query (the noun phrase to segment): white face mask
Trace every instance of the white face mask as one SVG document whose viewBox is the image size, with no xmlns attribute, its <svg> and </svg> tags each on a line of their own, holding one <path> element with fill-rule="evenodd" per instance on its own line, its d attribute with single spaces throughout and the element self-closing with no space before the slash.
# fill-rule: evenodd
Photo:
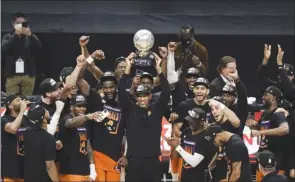
<svg viewBox="0 0 295 182">
<path fill-rule="evenodd" d="M 20 23 L 16 24 L 15 23 L 14 27 L 17 31 L 18 30 L 22 28 L 22 24 Z"/>
</svg>

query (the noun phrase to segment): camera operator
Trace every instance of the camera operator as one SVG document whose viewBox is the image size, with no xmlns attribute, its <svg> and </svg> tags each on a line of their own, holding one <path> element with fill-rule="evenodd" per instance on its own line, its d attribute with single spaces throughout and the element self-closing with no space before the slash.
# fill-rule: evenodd
<svg viewBox="0 0 295 182">
<path fill-rule="evenodd" d="M 4 35 L 1 46 L 2 52 L 5 56 L 5 63 L 6 87 L 6 91 L 8 94 L 17 93 L 22 96 L 27 96 L 32 95 L 34 89 L 36 72 L 36 56 L 37 50 L 41 48 L 41 44 L 36 35 L 32 33 L 25 15 L 21 13 L 17 13 L 14 17 L 13 22 L 14 31 L 11 32 Z"/>
</svg>

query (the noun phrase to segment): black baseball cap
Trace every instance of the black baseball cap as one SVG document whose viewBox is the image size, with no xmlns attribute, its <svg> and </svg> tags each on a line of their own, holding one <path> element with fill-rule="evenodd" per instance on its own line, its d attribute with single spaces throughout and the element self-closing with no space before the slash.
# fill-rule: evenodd
<svg viewBox="0 0 295 182">
<path fill-rule="evenodd" d="M 292 65 L 285 63 L 284 66 L 285 71 L 288 76 L 294 76 L 294 67 Z"/>
<path fill-rule="evenodd" d="M 187 77 L 191 75 L 194 75 L 198 77 L 201 76 L 201 72 L 199 68 L 196 68 L 193 67 L 189 68 L 186 72 L 185 77 Z"/>
<path fill-rule="evenodd" d="M 124 62 L 125 62 L 126 58 L 126 57 L 121 56 L 121 57 L 116 58 L 115 63 L 115 69 L 117 67 L 119 63 Z"/>
<path fill-rule="evenodd" d="M 77 95 L 73 95 L 70 101 L 70 105 L 79 106 L 86 106 L 87 104 L 87 100 L 85 96 L 81 94 L 75 94 Z"/>
<path fill-rule="evenodd" d="M 39 88 L 42 94 L 44 93 L 51 92 L 55 91 L 56 90 L 61 87 L 62 83 L 61 82 L 57 82 L 52 78 L 46 78 L 46 79 L 42 81 L 39 85 Z"/>
<path fill-rule="evenodd" d="M 101 84 L 103 84 L 103 82 L 108 81 L 115 81 L 116 84 L 118 82 L 117 77 L 116 77 L 114 72 L 108 71 L 106 72 L 104 72 L 100 79 Z"/>
<path fill-rule="evenodd" d="M 214 143 L 214 140 L 217 134 L 222 132 L 223 131 L 221 127 L 219 125 L 215 124 L 212 124 L 208 126 L 205 131 L 205 139 L 207 139 L 207 141 Z"/>
<path fill-rule="evenodd" d="M 221 93 L 227 93 L 232 95 L 236 95 L 237 93 L 236 87 L 232 85 L 228 84 L 224 85 L 224 86 L 221 91 Z"/>
<path fill-rule="evenodd" d="M 137 95 L 149 95 L 151 93 L 151 89 L 150 91 L 149 87 L 142 85 L 140 85 L 136 88 L 135 95 L 139 96 Z"/>
<path fill-rule="evenodd" d="M 14 93 L 15 94 L 11 94 L 7 96 L 6 97 L 6 98 L 4 102 L 5 106 L 8 108 L 9 105 L 12 101 L 13 103 L 13 99 L 14 100 L 20 96 L 18 95 Z"/>
<path fill-rule="evenodd" d="M 74 68 L 70 67 L 65 67 L 61 70 L 60 77 L 60 81 L 65 82 L 66 82 L 66 77 L 70 75 L 71 75 L 72 71 L 73 73 Z"/>
<path fill-rule="evenodd" d="M 275 167 L 276 163 L 275 156 L 271 151 L 265 150 L 264 151 L 256 153 L 256 157 L 260 165 L 261 165 L 265 168 L 271 168 Z"/>
<path fill-rule="evenodd" d="M 194 83 L 193 85 L 195 86 L 200 85 L 202 85 L 208 88 L 209 88 L 209 84 L 210 84 L 207 78 L 203 77 L 201 77 L 197 78 L 197 79 Z"/>
<path fill-rule="evenodd" d="M 192 122 L 205 121 L 206 121 L 206 113 L 203 109 L 199 108 L 195 108 L 193 109 L 188 111 L 188 116 L 185 117 L 185 120 Z"/>
<path fill-rule="evenodd" d="M 283 96 L 281 90 L 274 86 L 268 86 L 270 87 L 266 88 L 264 92 L 267 92 L 271 94 L 276 97 L 278 98 L 276 99 L 281 99 L 282 97 Z"/>
<path fill-rule="evenodd" d="M 145 78 L 149 78 L 153 83 L 153 77 L 150 73 L 146 72 L 144 72 L 140 75 L 140 79 Z"/>
<path fill-rule="evenodd" d="M 43 120 L 45 116 L 46 111 L 45 107 L 44 109 L 41 105 L 33 105 L 29 110 L 27 114 L 27 117 L 31 123 L 36 124 L 40 124 Z"/>
</svg>

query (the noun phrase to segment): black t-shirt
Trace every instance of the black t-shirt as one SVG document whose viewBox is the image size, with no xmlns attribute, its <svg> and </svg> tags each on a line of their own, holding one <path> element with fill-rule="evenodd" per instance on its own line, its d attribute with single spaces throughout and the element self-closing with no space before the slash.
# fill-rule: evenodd
<svg viewBox="0 0 295 182">
<path fill-rule="evenodd" d="M 86 124 L 83 125 L 76 128 L 66 128 L 65 126 L 65 122 L 68 118 L 69 119 L 73 117 L 69 115 L 66 115 L 61 119 L 59 127 L 60 131 L 60 138 L 63 144 L 63 147 L 60 153 L 59 159 L 60 165 L 60 173 L 63 174 L 85 175 L 89 175 L 90 171 L 89 172 L 89 167 L 90 163 L 87 154 L 87 141 L 88 139 L 87 128 Z"/>
<path fill-rule="evenodd" d="M 37 181 L 42 182 L 47 181 L 51 181 L 48 175 L 47 169 L 45 161 L 54 161 L 56 158 L 56 145 L 54 137 L 47 132 L 46 130 L 39 128 L 32 127 L 32 128 L 27 129 L 24 133 L 24 144 L 25 148 L 24 165 L 24 178 L 25 182 L 33 182 Z"/>
<path fill-rule="evenodd" d="M 228 120 L 225 121 L 225 122 L 221 124 L 217 123 L 218 124 L 219 124 L 221 128 L 225 131 L 226 131 L 230 132 L 234 134 L 238 134 L 239 136 L 239 131 L 240 131 L 238 126 L 238 128 L 234 127 L 230 121 Z"/>
<path fill-rule="evenodd" d="M 204 171 L 207 169 L 210 162 L 214 154 L 215 150 L 209 143 L 205 138 L 204 131 L 200 133 L 193 136 L 191 132 L 190 132 L 185 136 L 184 136 L 182 140 L 182 144 L 181 144 L 185 151 L 193 155 L 196 153 L 200 154 L 204 156 L 204 159 L 195 167 L 194 168 L 184 161 L 183 162 L 182 172 L 181 181 L 184 182 L 196 181 L 200 182 L 204 182 L 205 180 L 205 176 Z"/>
<path fill-rule="evenodd" d="M 237 135 L 232 135 L 230 139 L 228 141 L 225 146 L 225 158 L 227 162 L 228 166 L 227 168 L 228 170 L 227 174 L 229 180 L 233 170 L 232 165 L 232 164 L 236 162 L 241 162 L 241 172 L 240 177 L 238 180 L 238 182 L 252 182 L 252 176 L 250 163 L 249 158 L 248 150 L 242 139 Z"/>
<path fill-rule="evenodd" d="M 179 118 L 174 122 L 177 123 L 183 123 L 183 125 L 181 129 L 183 131 L 190 127 L 189 126 L 188 122 L 184 119 L 187 115 L 188 117 L 188 111 L 193 109 L 194 108 L 200 108 L 207 112 L 207 118 L 210 122 L 211 118 L 211 109 L 209 105 L 209 102 L 203 105 L 197 105 L 193 97 L 192 99 L 188 99 L 184 101 L 181 102 L 176 111 L 176 112 L 179 116 Z"/>
<path fill-rule="evenodd" d="M 226 179 L 227 171 L 227 163 L 223 155 L 223 154 L 225 151 L 225 147 L 223 147 L 219 146 L 217 153 L 218 156 L 216 162 L 216 170 L 214 170 L 214 175 L 216 180 L 219 180 Z M 224 131 L 226 131 L 230 132 L 234 134 L 239 134 L 239 128 L 235 128 L 228 119 L 224 123 L 220 124 L 216 122 Z"/>
<path fill-rule="evenodd" d="M 272 151 L 275 155 L 277 163 L 276 167 L 278 168 L 276 169 L 283 169 L 282 167 L 286 165 L 287 161 L 286 160 L 286 156 L 288 152 L 288 148 L 287 146 L 289 145 L 288 141 L 288 137 L 289 136 L 286 135 L 282 136 L 261 136 L 260 146 L 260 150 L 268 150 Z M 284 113 L 280 112 L 274 113 L 274 111 L 273 111 L 269 113 L 266 110 L 262 115 L 260 121 L 259 119 L 260 130 L 274 129 L 280 126 L 280 124 L 287 122 Z"/>
<path fill-rule="evenodd" d="M 124 74 L 120 80 L 119 85 L 119 99 L 121 106 L 123 109 L 124 118 L 126 119 L 127 135 L 126 133 L 127 138 L 128 146 L 127 156 L 136 157 L 157 157 L 161 154 L 160 149 L 160 139 L 161 135 L 162 123 L 162 119 L 164 115 L 169 101 L 170 91 L 169 87 L 168 82 L 162 73 L 159 75 L 161 87 L 162 91 L 159 99 L 147 108 L 142 108 L 138 106 L 128 98 L 126 91 L 126 83 L 130 76 Z"/>
<path fill-rule="evenodd" d="M 278 127 L 283 123 L 287 122 L 285 117 L 284 114 L 285 113 L 280 112 L 276 113 L 270 112 L 269 114 L 266 110 L 262 115 L 260 121 L 259 119 L 260 130 L 264 130 L 273 129 Z M 269 151 L 276 152 L 278 149 L 279 151 L 281 147 L 285 147 L 286 145 L 285 140 L 286 142 L 286 135 L 284 136 L 262 136 L 260 137 L 266 140 L 267 140 L 267 147 Z"/>
<path fill-rule="evenodd" d="M 279 174 L 275 171 L 270 173 L 266 175 L 265 175 L 261 182 L 289 182 L 288 178 L 284 175 L 281 175 Z"/>
<path fill-rule="evenodd" d="M 16 118 L 9 115 L 4 115 L 1 119 L 1 160 L 2 158 L 1 165 L 1 174 L 3 177 L 16 178 L 23 178 L 22 174 L 23 168 L 21 168 L 20 159 L 19 160 L 19 155 L 17 155 L 17 138 L 16 134 L 12 134 L 5 131 L 5 127 L 7 123 L 9 123 L 13 122 Z"/>
<path fill-rule="evenodd" d="M 93 150 L 103 153 L 111 158 L 116 162 L 121 156 L 121 152 L 122 140 L 125 133 L 124 127 L 125 129 L 124 119 L 122 118 L 122 114 L 120 106 L 118 102 L 110 102 L 104 101 L 98 93 L 93 90 L 91 90 L 87 99 L 89 107 L 89 111 L 90 113 L 98 111 L 103 111 L 105 108 L 111 114 L 107 117 L 101 122 L 89 121 L 89 134 Z"/>
</svg>

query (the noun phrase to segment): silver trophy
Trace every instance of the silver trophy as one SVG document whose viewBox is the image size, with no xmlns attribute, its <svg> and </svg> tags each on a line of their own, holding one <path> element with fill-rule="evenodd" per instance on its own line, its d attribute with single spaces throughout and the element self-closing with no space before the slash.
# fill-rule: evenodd
<svg viewBox="0 0 295 182">
<path fill-rule="evenodd" d="M 154 37 L 152 33 L 149 30 L 144 29 L 137 31 L 134 35 L 134 36 L 133 40 L 135 48 L 137 49 L 136 54 L 140 57 L 145 57 L 152 53 L 151 52 L 150 49 L 153 47 L 154 43 Z"/>
</svg>

